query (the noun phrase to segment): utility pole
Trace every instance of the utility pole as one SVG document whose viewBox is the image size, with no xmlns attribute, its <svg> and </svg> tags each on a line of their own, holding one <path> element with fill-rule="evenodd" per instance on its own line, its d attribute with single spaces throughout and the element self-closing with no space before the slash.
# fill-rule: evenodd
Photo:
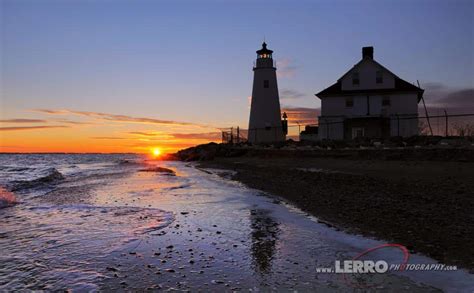
<svg viewBox="0 0 474 293">
<path fill-rule="evenodd" d="M 427 120 L 428 125 L 430 130 L 431 136 L 433 136 L 433 132 L 430 122 L 428 113 L 425 102 L 423 95 L 422 95 L 421 99 L 422 99 L 424 107 L 425 113 Z M 418 86 L 420 89 L 420 84 L 418 80 L 417 81 Z"/>
</svg>

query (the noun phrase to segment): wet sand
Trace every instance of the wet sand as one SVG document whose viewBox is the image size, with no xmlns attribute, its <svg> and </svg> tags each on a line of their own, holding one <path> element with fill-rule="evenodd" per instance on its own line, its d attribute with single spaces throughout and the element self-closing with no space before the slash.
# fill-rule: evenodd
<svg viewBox="0 0 474 293">
<path fill-rule="evenodd" d="M 248 186 L 282 197 L 304 210 L 338 227 L 347 231 L 403 244 L 413 252 L 420 252 L 446 264 L 452 264 L 472 270 L 474 266 L 474 247 L 474 215 L 472 211 L 474 204 L 474 162 L 430 161 L 395 161 L 360 159 L 249 157 L 244 156 L 235 158 L 216 158 L 212 161 L 200 162 L 201 167 L 222 168 L 235 171 L 233 179 L 244 183 Z"/>
<path fill-rule="evenodd" d="M 94 176 L 78 181 L 66 181 L 60 184 L 54 193 L 2 210 L 0 217 L 3 222 L 0 245 L 8 253 L 0 257 L 0 289 L 19 290 L 51 290 L 70 289 L 79 291 L 98 290 L 106 291 L 166 290 L 218 291 L 285 290 L 337 292 L 354 290 L 354 285 L 346 283 L 341 275 L 315 272 L 317 267 L 333 267 L 335 260 L 350 259 L 365 250 L 383 242 L 346 233 L 323 224 L 317 219 L 285 202 L 232 180 L 233 172 L 196 168 L 196 165 L 179 162 L 150 162 L 146 169 L 151 171 L 156 164 L 158 172 L 141 172 L 143 166 L 126 169 L 118 175 L 113 173 L 100 177 Z M 415 272 L 379 274 L 350 279 L 358 284 L 379 283 L 375 289 L 402 292 L 460 291 L 473 289 L 473 277 L 462 271 L 450 272 Z M 399 251 L 385 251 L 373 256 L 379 259 L 400 259 Z M 431 264 L 430 259 L 413 255 L 411 261 Z"/>
</svg>

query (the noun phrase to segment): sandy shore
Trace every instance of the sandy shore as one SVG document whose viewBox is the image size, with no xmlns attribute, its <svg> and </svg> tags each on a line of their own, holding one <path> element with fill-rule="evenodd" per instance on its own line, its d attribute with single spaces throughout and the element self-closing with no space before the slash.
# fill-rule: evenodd
<svg viewBox="0 0 474 293">
<path fill-rule="evenodd" d="M 359 215 L 351 209 L 371 196 L 367 190 L 386 184 L 380 171 L 367 165 L 363 169 L 373 171 L 368 177 L 333 172 L 345 169 L 357 174 L 364 162 L 343 160 L 312 160 L 240 158 L 218 159 L 202 166 L 236 169 L 237 173 L 210 168 L 204 169 L 193 163 L 152 161 L 140 156 L 117 156 L 93 158 L 89 155 L 72 158 L 55 157 L 66 162 L 45 174 L 64 174 L 57 180 L 38 180 L 25 182 L 21 181 L 12 186 L 26 187 L 17 191 L 18 204 L 3 208 L 0 213 L 0 246 L 6 253 L 0 255 L 0 291 L 44 290 L 49 291 L 143 291 L 148 290 L 224 292 L 243 291 L 352 292 L 361 286 L 379 291 L 404 292 L 473 292 L 474 276 L 464 270 L 446 271 L 390 271 L 384 274 L 341 274 L 333 272 L 321 272 L 321 268 L 335 269 L 335 261 L 350 260 L 363 252 L 386 243 L 384 225 L 406 231 L 395 216 L 381 216 L 380 226 L 368 227 L 364 217 L 374 217 L 370 207 L 360 208 Z M 391 264 L 398 264 L 403 256 L 398 249 L 385 248 L 370 255 L 371 260 L 384 260 Z M 317 215 L 317 219 L 277 198 L 229 179 L 230 176 L 261 189 L 284 195 L 307 211 Z M 374 231 L 380 240 L 347 233 L 321 223 L 321 219 L 355 231 Z M 411 254 L 409 264 L 433 264 L 434 260 L 418 254 Z M 350 202 L 349 189 L 352 185 L 361 187 L 352 191 L 361 199 Z M 389 208 L 384 205 L 389 190 L 379 197 L 385 199 L 376 208 L 386 212 Z M 452 175 L 458 168 L 456 164 L 445 164 Z M 470 257 L 468 248 L 462 246 L 465 254 L 449 255 Z M 331 170 L 327 173 L 315 171 L 314 166 Z M 465 242 L 469 243 L 470 231 L 465 231 Z M 397 219 L 396 223 L 387 223 L 388 219 Z M 80 167 L 71 168 L 71 161 Z M 420 240 L 431 239 L 424 234 Z M 399 175 L 394 168 L 387 168 Z M 312 187 L 319 180 L 325 181 Z"/>
<path fill-rule="evenodd" d="M 339 228 L 355 233 L 405 245 L 414 252 L 420 252 L 446 264 L 454 264 L 472 271 L 474 267 L 474 249 L 472 245 L 474 241 L 474 217 L 472 211 L 474 204 L 474 162 L 403 160 L 405 161 L 354 158 L 294 157 L 279 158 L 275 156 L 239 156 L 227 158 L 217 157 L 213 160 L 199 163 L 202 167 L 227 169 L 237 171 L 232 178 L 249 186 L 284 198 L 298 207 Z"/>
</svg>

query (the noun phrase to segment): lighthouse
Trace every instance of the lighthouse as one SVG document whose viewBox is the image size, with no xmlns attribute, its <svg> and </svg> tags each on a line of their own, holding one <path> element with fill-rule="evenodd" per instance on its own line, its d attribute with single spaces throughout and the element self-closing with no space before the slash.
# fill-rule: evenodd
<svg viewBox="0 0 474 293">
<path fill-rule="evenodd" d="M 286 135 L 285 123 L 282 123 L 281 117 L 278 88 L 277 83 L 276 70 L 272 56 L 273 51 L 268 49 L 266 43 L 264 42 L 261 49 L 257 51 L 257 59 L 253 69 L 254 75 L 250 114 L 248 136 L 248 141 L 252 143 L 267 143 L 285 141 Z"/>
</svg>

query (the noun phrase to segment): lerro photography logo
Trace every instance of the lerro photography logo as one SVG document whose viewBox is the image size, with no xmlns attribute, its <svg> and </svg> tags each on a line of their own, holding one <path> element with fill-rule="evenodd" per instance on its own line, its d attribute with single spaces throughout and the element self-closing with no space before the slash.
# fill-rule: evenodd
<svg viewBox="0 0 474 293">
<path fill-rule="evenodd" d="M 357 288 L 368 288 L 377 286 L 381 284 L 380 280 L 377 281 L 382 274 L 390 272 L 413 271 L 450 271 L 457 270 L 457 266 L 449 266 L 444 264 L 434 263 L 409 263 L 410 254 L 407 248 L 400 244 L 383 244 L 366 250 L 349 260 L 336 260 L 333 267 L 320 267 L 315 269 L 317 273 L 341 274 L 348 285 Z M 381 259 L 374 259 L 375 251 L 379 251 L 383 249 L 398 250 L 400 255 L 400 262 L 391 262 Z"/>
</svg>

